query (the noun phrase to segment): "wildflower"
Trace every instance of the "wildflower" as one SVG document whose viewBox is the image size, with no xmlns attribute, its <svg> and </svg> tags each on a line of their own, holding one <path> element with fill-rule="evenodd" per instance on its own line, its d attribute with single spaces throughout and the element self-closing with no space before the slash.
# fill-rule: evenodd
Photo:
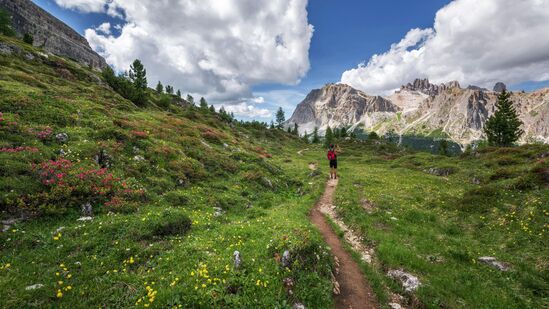
<svg viewBox="0 0 549 309">
<path fill-rule="evenodd" d="M 56 293 L 57 298 L 62 298 L 63 296 L 63 294 L 61 290 L 59 288 L 57 291 L 57 295 Z"/>
</svg>

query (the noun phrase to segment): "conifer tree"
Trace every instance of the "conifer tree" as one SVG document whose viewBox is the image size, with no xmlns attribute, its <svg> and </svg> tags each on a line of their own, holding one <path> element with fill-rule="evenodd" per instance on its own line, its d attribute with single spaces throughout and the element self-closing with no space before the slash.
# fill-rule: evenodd
<svg viewBox="0 0 549 309">
<path fill-rule="evenodd" d="M 210 109 L 209 107 L 210 112 L 215 113 L 216 111 L 214 106 L 212 105 L 210 105 Z"/>
<path fill-rule="evenodd" d="M 136 58 L 130 67 L 129 76 L 130 80 L 132 83 L 136 92 L 136 98 L 135 96 L 136 103 L 141 104 L 145 103 L 147 85 L 146 70 L 140 60 Z"/>
<path fill-rule="evenodd" d="M 192 105 L 194 105 L 194 99 L 189 93 L 186 98 L 187 101 Z"/>
<path fill-rule="evenodd" d="M 276 122 L 277 128 L 281 129 L 285 120 L 285 114 L 282 108 L 280 106 L 276 114 Z"/>
<path fill-rule="evenodd" d="M 182 94 L 180 90 L 177 90 L 177 91 L 176 95 L 180 98 L 182 98 Z"/>
<path fill-rule="evenodd" d="M 7 36 L 15 36 L 15 32 L 12 27 L 12 24 L 11 19 L 7 12 L 1 9 L 0 10 L 0 34 Z"/>
<path fill-rule="evenodd" d="M 294 123 L 294 128 L 292 133 L 297 136 L 299 136 L 299 131 L 298 129 L 299 127 L 297 123 Z"/>
<path fill-rule="evenodd" d="M 319 143 L 320 141 L 319 135 L 318 132 L 318 127 L 315 127 L 313 133 L 312 143 Z"/>
<path fill-rule="evenodd" d="M 174 90 L 173 86 L 167 85 L 166 86 L 166 93 L 170 95 L 173 95 L 174 91 Z"/>
<path fill-rule="evenodd" d="M 200 102 L 200 108 L 203 110 L 208 110 L 209 107 L 207 101 L 206 102 L 205 98 L 201 97 Z"/>
<path fill-rule="evenodd" d="M 496 105 L 497 111 L 485 122 L 484 131 L 486 134 L 488 139 L 488 143 L 493 146 L 504 147 L 512 146 L 521 136 L 525 132 L 519 127 L 523 124 L 520 120 L 517 113 L 510 100 L 510 96 L 511 94 L 504 90 L 499 94 Z"/>
<path fill-rule="evenodd" d="M 158 83 L 156 87 L 156 91 L 158 94 L 162 94 L 164 92 L 164 88 L 161 82 L 159 80 Z"/>
<path fill-rule="evenodd" d="M 329 125 L 326 130 L 325 139 L 325 146 L 329 146 L 332 142 L 334 138 L 333 132 Z"/>
</svg>

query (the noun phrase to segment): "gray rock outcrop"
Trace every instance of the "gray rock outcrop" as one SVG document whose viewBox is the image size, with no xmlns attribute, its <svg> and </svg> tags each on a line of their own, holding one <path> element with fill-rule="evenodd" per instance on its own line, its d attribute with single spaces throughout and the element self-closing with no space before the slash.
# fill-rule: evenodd
<svg viewBox="0 0 549 309">
<path fill-rule="evenodd" d="M 18 36 L 22 37 L 26 33 L 32 34 L 34 41 L 34 45 L 43 48 L 44 50 L 53 54 L 70 58 L 83 65 L 91 67 L 95 69 L 101 69 L 107 66 L 106 61 L 100 56 L 92 50 L 87 40 L 67 25 L 38 6 L 30 0 L 0 0 L 0 7 L 8 12 L 12 19 L 12 25 Z"/>
<path fill-rule="evenodd" d="M 507 89 L 505 84 L 502 82 L 497 82 L 494 87 L 493 90 L 495 92 L 500 93 Z"/>
</svg>

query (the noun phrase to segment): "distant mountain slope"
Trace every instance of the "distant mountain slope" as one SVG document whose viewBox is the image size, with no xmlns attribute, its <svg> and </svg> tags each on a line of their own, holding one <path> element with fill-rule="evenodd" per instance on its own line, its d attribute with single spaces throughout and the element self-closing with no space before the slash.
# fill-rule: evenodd
<svg viewBox="0 0 549 309">
<path fill-rule="evenodd" d="M 14 29 L 21 38 L 26 32 L 34 36 L 34 45 L 42 48 L 46 51 L 61 56 L 65 56 L 85 65 L 96 69 L 100 69 L 107 66 L 106 61 L 94 51 L 91 48 L 87 40 L 67 25 L 38 6 L 29 0 L 0 0 L 0 9 L 6 10 L 11 16 Z"/>
<path fill-rule="evenodd" d="M 431 84 L 427 79 L 418 79 L 403 86 L 393 94 L 385 98 L 377 96 L 370 96 L 347 85 L 339 84 L 329 84 L 321 89 L 313 90 L 297 107 L 289 122 L 290 126 L 296 123 L 300 126 L 300 133 L 311 132 L 316 125 L 321 133 L 328 127 L 358 127 L 381 134 L 392 132 L 403 134 L 410 134 L 438 136 L 445 136 L 461 144 L 467 144 L 482 138 L 484 123 L 494 111 L 498 92 L 471 86 L 463 89 L 456 81 L 438 85 Z M 542 89 L 529 93 L 513 93 L 511 98 L 524 124 L 523 128 L 525 132 L 521 142 L 536 140 L 549 143 L 549 89 Z M 504 85 L 498 84 L 495 90 L 501 90 Z"/>
</svg>

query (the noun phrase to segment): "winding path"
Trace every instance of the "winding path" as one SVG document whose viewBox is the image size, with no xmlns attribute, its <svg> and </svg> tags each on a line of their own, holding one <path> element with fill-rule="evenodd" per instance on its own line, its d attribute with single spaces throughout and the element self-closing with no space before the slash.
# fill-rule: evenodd
<svg viewBox="0 0 549 309">
<path fill-rule="evenodd" d="M 371 287 L 365 278 L 359 266 L 353 259 L 351 255 L 345 250 L 339 237 L 332 229 L 325 217 L 322 209 L 332 205 L 334 192 L 338 184 L 338 180 L 328 180 L 325 190 L 321 198 L 314 208 L 310 213 L 310 219 L 317 227 L 321 233 L 325 241 L 330 247 L 333 254 L 339 262 L 339 270 L 334 277 L 339 285 L 339 293 L 335 297 L 336 308 L 355 309 L 359 309 L 380 308 Z"/>
</svg>

